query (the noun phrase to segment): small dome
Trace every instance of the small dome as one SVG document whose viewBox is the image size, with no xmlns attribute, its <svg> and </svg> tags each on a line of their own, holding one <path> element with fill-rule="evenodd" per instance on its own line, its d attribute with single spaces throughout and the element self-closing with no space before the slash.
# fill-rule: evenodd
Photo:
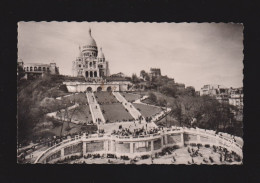
<svg viewBox="0 0 260 183">
<path fill-rule="evenodd" d="M 105 58 L 103 51 L 102 53 L 102 49 L 101 47 L 99 53 L 98 51 L 98 56 L 96 57 L 101 58 Z"/>
<path fill-rule="evenodd" d="M 78 57 L 82 57 L 82 53 L 80 45 L 79 47 L 79 52 Z"/>
</svg>

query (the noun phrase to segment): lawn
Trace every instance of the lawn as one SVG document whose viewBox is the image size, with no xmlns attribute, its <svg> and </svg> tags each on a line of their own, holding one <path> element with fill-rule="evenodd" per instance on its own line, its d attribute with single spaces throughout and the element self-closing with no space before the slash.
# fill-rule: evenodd
<svg viewBox="0 0 260 183">
<path fill-rule="evenodd" d="M 133 102 L 141 98 L 141 95 L 137 94 L 122 92 L 119 93 L 129 102 Z"/>
<path fill-rule="evenodd" d="M 88 105 L 81 105 L 79 106 L 74 109 L 69 110 L 68 113 L 69 118 L 73 117 L 72 118 L 72 121 L 75 121 L 81 124 L 86 123 L 90 123 L 92 120 L 92 118 L 90 110 Z M 64 112 L 62 112 L 62 114 L 59 114 L 58 112 L 57 116 L 60 117 L 62 115 L 64 116 Z"/>
<path fill-rule="evenodd" d="M 167 118 L 166 116 L 158 121 L 155 122 L 157 125 L 167 127 L 176 126 L 180 126 L 180 124 L 175 118 L 170 115 L 167 115 Z"/>
<path fill-rule="evenodd" d="M 62 100 L 68 100 L 73 102 L 76 101 L 74 102 L 82 104 L 86 104 L 88 103 L 87 98 L 85 93 L 76 93 L 78 94 L 73 94 L 69 96 L 65 97 L 62 97 Z"/>
<path fill-rule="evenodd" d="M 157 101 L 162 100 L 163 102 L 163 100 L 167 101 L 167 106 L 170 106 L 171 102 L 172 104 L 175 99 L 172 97 L 167 96 L 159 92 L 155 91 L 144 91 L 139 92 L 137 91 L 132 93 L 138 94 L 140 95 L 141 93 L 141 96 L 145 96 L 143 95 L 149 96 L 149 93 L 151 92 L 155 94 L 157 98 Z M 155 103 L 149 100 L 151 99 L 148 98 L 144 100 L 141 102 L 153 105 L 158 105 L 158 103 Z"/>
<path fill-rule="evenodd" d="M 100 91 L 102 92 L 95 92 L 94 94 L 96 97 L 96 99 L 98 103 L 109 104 L 114 103 L 118 103 L 118 101 L 115 97 L 111 92 L 106 92 Z"/>
<path fill-rule="evenodd" d="M 105 111 L 105 113 L 103 113 L 105 120 L 108 120 L 109 123 L 114 122 L 130 120 L 133 120 L 133 118 L 130 113 L 126 111 L 126 109 L 121 105 L 123 104 L 118 103 L 114 103 L 112 104 L 103 104 L 99 106 L 102 108 L 100 109 Z"/>
<path fill-rule="evenodd" d="M 142 116 L 147 117 L 151 117 L 151 116 L 156 114 L 162 111 L 162 109 L 158 107 L 146 105 L 144 104 L 139 104 L 133 103 L 134 107 L 138 110 L 139 110 L 142 115 Z"/>
<path fill-rule="evenodd" d="M 97 126 L 95 125 L 83 125 L 72 123 L 64 122 L 63 126 L 61 122 L 57 122 L 60 124 L 50 129 L 45 129 L 35 133 L 34 136 L 34 137 L 36 136 L 44 138 L 56 136 L 60 136 L 61 133 L 63 137 L 69 134 L 73 134 L 82 132 L 86 132 L 90 134 L 92 134 L 96 132 L 97 130 Z M 61 130 L 62 127 L 62 132 Z"/>
</svg>

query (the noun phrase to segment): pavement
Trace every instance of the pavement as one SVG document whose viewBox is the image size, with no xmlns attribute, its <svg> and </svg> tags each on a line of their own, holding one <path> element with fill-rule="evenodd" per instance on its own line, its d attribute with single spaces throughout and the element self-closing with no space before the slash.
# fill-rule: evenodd
<svg viewBox="0 0 260 183">
<path fill-rule="evenodd" d="M 97 103 L 94 93 L 87 92 L 86 94 L 88 101 L 92 117 L 94 123 L 96 123 L 98 118 L 99 119 L 100 119 L 102 123 L 105 123 L 105 119 L 103 115 L 99 104 Z"/>
</svg>

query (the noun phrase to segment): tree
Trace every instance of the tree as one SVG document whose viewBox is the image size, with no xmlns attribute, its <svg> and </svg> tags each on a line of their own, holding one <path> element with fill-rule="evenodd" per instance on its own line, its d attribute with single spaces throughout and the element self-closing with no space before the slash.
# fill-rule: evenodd
<svg viewBox="0 0 260 183">
<path fill-rule="evenodd" d="M 148 73 L 145 73 L 144 78 L 146 81 L 150 81 L 150 77 Z"/>
<path fill-rule="evenodd" d="M 151 101 L 155 103 L 157 102 L 157 98 L 155 94 L 152 92 L 151 91 L 148 95 L 148 96 L 150 100 Z"/>
<path fill-rule="evenodd" d="M 132 82 L 135 84 L 140 83 L 140 81 L 138 77 L 137 78 L 136 74 L 132 74 Z"/>
<path fill-rule="evenodd" d="M 141 70 L 140 73 L 140 78 L 141 76 L 144 80 L 145 78 L 146 72 L 143 70 Z"/>
<path fill-rule="evenodd" d="M 187 87 L 186 87 L 184 91 L 184 94 L 190 96 L 195 96 L 195 88 L 191 86 Z"/>
</svg>

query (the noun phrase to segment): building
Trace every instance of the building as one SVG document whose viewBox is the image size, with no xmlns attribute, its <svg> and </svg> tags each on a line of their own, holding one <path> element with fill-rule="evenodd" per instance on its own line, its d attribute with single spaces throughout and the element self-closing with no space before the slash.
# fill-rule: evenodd
<svg viewBox="0 0 260 183">
<path fill-rule="evenodd" d="M 221 85 L 205 85 L 201 88 L 200 95 L 206 95 L 214 97 L 220 102 L 225 102 L 238 107 L 240 109 L 244 108 L 243 107 L 243 88 L 228 88 Z"/>
<path fill-rule="evenodd" d="M 228 103 L 229 101 L 229 89 L 226 87 L 222 85 L 218 85 L 208 84 L 209 85 L 205 85 L 201 88 L 200 93 L 201 96 L 204 95 L 215 97 L 219 102 L 224 103 Z"/>
<path fill-rule="evenodd" d="M 59 67 L 56 66 L 56 63 L 45 64 L 41 63 L 24 63 L 22 59 L 19 59 L 18 62 L 18 66 L 23 68 L 25 74 L 24 78 L 29 79 L 38 77 L 42 77 L 46 73 L 54 75 L 55 74 L 59 74 Z"/>
<path fill-rule="evenodd" d="M 99 51 L 96 42 L 93 38 L 91 34 L 91 29 L 89 29 L 88 37 L 84 46 L 79 48 L 79 54 L 75 61 L 73 61 L 72 72 L 74 77 L 84 77 L 86 82 L 63 82 L 66 86 L 69 92 L 88 92 L 111 91 L 127 91 L 131 84 L 130 79 L 126 78 L 124 74 L 120 72 L 121 73 L 115 74 L 110 76 L 109 66 L 109 62 L 105 58 L 105 56 L 101 47 Z"/>
<path fill-rule="evenodd" d="M 177 89 L 178 90 L 184 90 L 185 88 L 185 84 L 181 83 L 174 83 L 174 85 Z"/>
<path fill-rule="evenodd" d="M 89 34 L 86 43 L 83 47 L 79 47 L 79 54 L 76 59 L 73 63 L 72 70 L 74 78 L 75 77 L 80 77 L 82 76 L 86 78 L 87 81 L 90 77 L 91 80 L 96 80 L 105 76 L 106 77 L 110 75 L 109 70 L 109 64 L 106 60 L 103 52 L 101 47 L 99 51 L 98 52 L 98 48 L 96 42 L 93 38 L 91 34 L 91 29 L 89 29 Z"/>
<path fill-rule="evenodd" d="M 228 90 L 229 92 L 228 88 L 222 85 L 218 85 L 208 84 L 209 85 L 205 85 L 201 88 L 200 93 L 200 95 L 206 95 L 211 96 L 224 95 L 224 94 L 228 95 Z"/>
<path fill-rule="evenodd" d="M 230 88 L 229 93 L 230 91 L 229 103 L 230 105 L 234 105 L 235 106 L 239 108 L 237 109 L 243 109 L 243 88 L 241 87 L 239 88 Z"/>
<path fill-rule="evenodd" d="M 156 77 L 161 76 L 161 72 L 160 68 L 150 68 L 150 74 L 149 72 L 150 77 Z"/>
</svg>

